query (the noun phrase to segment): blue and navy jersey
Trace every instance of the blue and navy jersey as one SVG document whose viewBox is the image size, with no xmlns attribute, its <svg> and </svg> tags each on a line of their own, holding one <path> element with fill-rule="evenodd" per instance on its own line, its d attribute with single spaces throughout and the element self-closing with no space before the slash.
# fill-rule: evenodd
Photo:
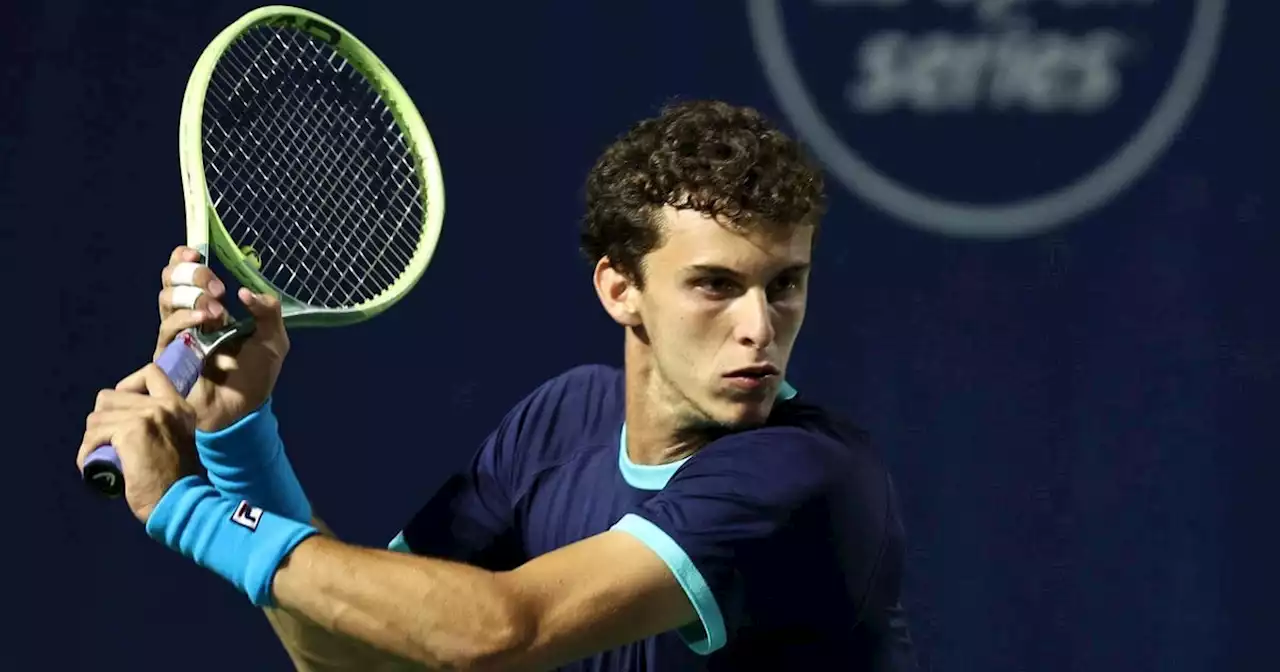
<svg viewBox="0 0 1280 672">
<path fill-rule="evenodd" d="M 455 475 L 413 516 L 391 547 L 497 570 L 513 569 L 529 559 L 614 528 L 635 535 L 669 564 L 700 617 L 690 626 L 597 654 L 562 669 L 577 671 L 662 670 L 914 670 L 914 656 L 899 598 L 903 556 L 903 535 L 891 479 L 859 430 L 839 421 L 786 386 L 765 426 L 720 437 L 681 461 L 657 466 L 633 464 L 626 453 L 623 372 L 605 366 L 582 366 L 549 380 L 515 406 L 483 443 L 466 469 Z"/>
</svg>

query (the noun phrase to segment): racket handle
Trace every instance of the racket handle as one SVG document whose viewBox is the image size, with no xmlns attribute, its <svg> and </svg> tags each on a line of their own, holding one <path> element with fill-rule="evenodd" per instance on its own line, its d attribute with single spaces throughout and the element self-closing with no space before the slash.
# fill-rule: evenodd
<svg viewBox="0 0 1280 672">
<path fill-rule="evenodd" d="M 157 358 L 156 363 L 165 373 L 181 395 L 185 397 L 200 376 L 203 366 L 203 358 L 189 333 L 183 332 Z M 96 447 L 86 458 L 82 470 L 82 476 L 85 483 L 107 497 L 116 498 L 124 493 L 125 485 L 121 463 L 115 448 L 109 444 Z"/>
</svg>

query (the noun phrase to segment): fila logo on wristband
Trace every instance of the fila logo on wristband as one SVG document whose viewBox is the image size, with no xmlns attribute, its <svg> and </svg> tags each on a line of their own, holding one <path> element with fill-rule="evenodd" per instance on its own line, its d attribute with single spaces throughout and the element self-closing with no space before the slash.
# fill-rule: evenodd
<svg viewBox="0 0 1280 672">
<path fill-rule="evenodd" d="M 232 521 L 243 526 L 252 531 L 255 530 L 261 518 L 263 512 L 261 508 L 255 507 L 249 504 L 247 500 L 242 500 L 233 513 L 231 517 Z"/>
</svg>

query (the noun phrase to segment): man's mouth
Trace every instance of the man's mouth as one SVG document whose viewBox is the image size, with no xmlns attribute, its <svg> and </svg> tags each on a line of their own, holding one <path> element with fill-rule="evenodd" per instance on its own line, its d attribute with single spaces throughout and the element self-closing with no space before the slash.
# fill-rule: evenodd
<svg viewBox="0 0 1280 672">
<path fill-rule="evenodd" d="M 770 364 L 761 364 L 737 369 L 725 375 L 728 377 L 739 377 L 762 378 L 779 374 L 778 368 Z"/>
<path fill-rule="evenodd" d="M 754 389 L 773 381 L 780 373 L 778 368 L 770 364 L 762 364 L 741 368 L 728 373 L 723 376 L 736 386 L 748 389 Z"/>
</svg>

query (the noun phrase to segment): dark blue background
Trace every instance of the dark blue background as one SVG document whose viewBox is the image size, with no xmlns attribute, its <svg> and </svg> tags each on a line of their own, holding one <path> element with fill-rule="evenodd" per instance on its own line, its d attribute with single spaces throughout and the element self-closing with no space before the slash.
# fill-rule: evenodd
<svg viewBox="0 0 1280 672">
<path fill-rule="evenodd" d="M 1270 2 L 1234 2 L 1213 77 L 1180 138 L 1145 175 L 1104 209 L 1040 236 L 1012 241 L 966 241 L 920 231 L 866 206 L 832 178 L 833 208 L 821 243 L 810 316 L 791 375 L 792 383 L 854 415 L 872 431 L 897 474 L 910 538 L 907 597 L 925 669 L 995 672 L 1271 670 L 1280 555 L 1274 540 L 1277 378 L 1280 362 L 1276 206 L 1277 92 Z M 620 362 L 620 334 L 598 306 L 575 248 L 584 172 L 611 137 L 670 97 L 719 97 L 757 106 L 787 125 L 762 75 L 741 4 L 664 2 L 310 3 L 372 45 L 413 95 L 436 139 L 445 171 L 449 211 L 437 256 L 415 293 L 379 320 L 343 330 L 297 332 L 276 399 L 286 441 L 318 512 L 349 541 L 383 546 L 417 505 L 463 460 L 512 402 L 545 378 L 579 362 Z M 121 504 L 105 504 L 80 487 L 72 460 L 95 393 L 144 363 L 152 351 L 160 268 L 184 233 L 176 151 L 177 113 L 187 76 L 206 40 L 253 5 L 246 2 L 64 2 L 6 3 L 0 14 L 0 266 L 11 306 L 5 326 L 8 487 L 4 555 L 9 583 L 4 669 L 255 670 L 289 668 L 267 625 L 240 594 L 149 541 Z M 930 152 L 947 152 L 947 139 L 898 133 L 877 143 L 878 132 L 858 142 L 949 193 L 989 194 L 984 174 L 1017 180 L 1016 164 L 973 165 L 949 183 L 930 171 Z M 1042 157 L 1099 139 L 1084 125 L 1052 140 Z M 803 65 L 816 75 L 849 68 L 848 45 L 836 45 L 828 61 Z M 1150 103 L 1124 100 L 1117 118 L 1141 118 L 1126 106 Z"/>
</svg>

